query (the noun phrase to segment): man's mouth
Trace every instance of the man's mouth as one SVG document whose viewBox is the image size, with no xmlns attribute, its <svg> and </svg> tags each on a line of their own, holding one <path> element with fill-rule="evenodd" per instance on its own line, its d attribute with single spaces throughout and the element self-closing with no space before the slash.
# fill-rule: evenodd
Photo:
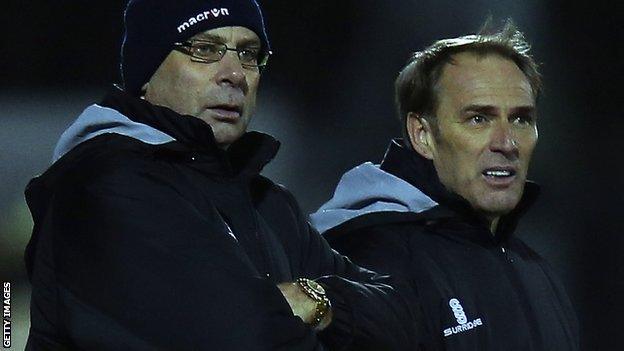
<svg viewBox="0 0 624 351">
<path fill-rule="evenodd" d="M 225 104 L 221 105 L 217 105 L 209 106 L 207 110 L 211 111 L 215 119 L 220 121 L 227 122 L 235 122 L 241 117 L 242 113 L 242 107 L 235 105 L 230 105 Z"/>
<path fill-rule="evenodd" d="M 484 176 L 486 182 L 491 185 L 496 186 L 507 186 L 511 184 L 514 180 L 517 172 L 514 168 L 510 167 L 491 167 L 493 168 L 488 168 L 482 171 L 482 175 Z"/>
<path fill-rule="evenodd" d="M 484 171 L 483 170 L 482 174 L 488 177 L 503 178 L 507 177 L 514 176 L 516 172 L 513 170 L 508 170 L 492 169 L 488 169 Z"/>
</svg>

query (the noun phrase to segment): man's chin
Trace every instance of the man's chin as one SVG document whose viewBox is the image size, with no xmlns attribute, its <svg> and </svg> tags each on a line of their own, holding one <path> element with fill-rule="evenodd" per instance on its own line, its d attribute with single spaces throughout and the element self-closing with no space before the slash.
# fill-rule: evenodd
<svg viewBox="0 0 624 351">
<path fill-rule="evenodd" d="M 480 198 L 476 207 L 481 212 L 491 214 L 498 217 L 509 213 L 514 210 L 520 201 L 521 195 L 515 192 L 505 191 L 499 191 L 483 194 L 481 198 Z"/>
<path fill-rule="evenodd" d="M 212 128 L 216 143 L 222 148 L 226 148 L 237 140 L 241 138 L 244 133 L 244 130 L 240 130 L 240 128 L 235 128 L 235 126 L 216 126 Z"/>
</svg>

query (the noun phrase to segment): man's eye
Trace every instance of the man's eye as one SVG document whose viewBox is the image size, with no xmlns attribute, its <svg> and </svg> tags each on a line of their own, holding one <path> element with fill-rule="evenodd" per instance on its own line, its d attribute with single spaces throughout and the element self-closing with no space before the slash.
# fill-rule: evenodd
<svg viewBox="0 0 624 351">
<path fill-rule="evenodd" d="M 487 118 L 485 116 L 481 115 L 474 115 L 469 118 L 469 122 L 472 124 L 481 124 L 487 122 Z"/>
<path fill-rule="evenodd" d="M 202 56 L 208 56 L 212 55 L 219 54 L 220 49 L 219 46 L 212 44 L 207 43 L 203 43 L 201 44 L 197 44 L 193 46 L 193 50 L 195 54 Z"/>
<path fill-rule="evenodd" d="M 533 118 L 532 116 L 524 115 L 519 115 L 521 116 L 517 116 L 513 117 L 512 121 L 514 124 L 525 125 L 531 125 L 533 122 Z"/>
<path fill-rule="evenodd" d="M 259 53 L 259 49 L 253 48 L 246 48 L 239 50 L 239 57 L 243 63 L 253 63 L 257 62 L 258 57 Z"/>
</svg>

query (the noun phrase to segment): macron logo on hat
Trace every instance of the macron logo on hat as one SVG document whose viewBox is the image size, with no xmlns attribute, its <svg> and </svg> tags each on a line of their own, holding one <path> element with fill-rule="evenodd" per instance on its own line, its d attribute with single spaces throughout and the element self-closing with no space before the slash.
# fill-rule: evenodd
<svg viewBox="0 0 624 351">
<path fill-rule="evenodd" d="M 228 8 L 214 8 L 214 9 L 200 13 L 193 17 L 189 18 L 189 20 L 184 22 L 177 27 L 178 32 L 181 33 L 192 26 L 202 21 L 207 20 L 211 17 L 216 18 L 220 16 L 230 16 Z"/>
</svg>

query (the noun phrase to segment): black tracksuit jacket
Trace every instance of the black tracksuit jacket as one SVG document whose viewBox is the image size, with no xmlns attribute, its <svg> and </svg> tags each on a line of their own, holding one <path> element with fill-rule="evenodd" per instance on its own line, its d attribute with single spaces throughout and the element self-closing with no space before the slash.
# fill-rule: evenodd
<svg viewBox="0 0 624 351">
<path fill-rule="evenodd" d="M 247 133 L 224 152 L 217 147 L 210 127 L 199 119 L 179 115 L 168 109 L 155 106 L 114 89 L 101 104 L 92 106 L 92 115 L 117 117 L 111 120 L 89 120 L 77 133 L 78 138 L 91 133 L 94 137 L 77 144 L 27 186 L 26 197 L 34 219 L 33 235 L 26 252 L 26 262 L 32 285 L 31 324 L 27 350 L 250 350 L 401 349 L 409 345 L 411 320 L 404 303 L 387 283 L 389 279 L 357 267 L 331 249 L 323 238 L 309 226 L 292 196 L 282 187 L 259 175 L 261 168 L 274 157 L 279 145 L 272 137 L 258 133 Z M 275 284 L 302 277 L 322 278 L 317 280 L 326 287 L 334 315 L 331 326 L 319 335 L 294 315 Z"/>
<path fill-rule="evenodd" d="M 400 281 L 397 286 L 409 296 L 410 304 L 419 321 L 418 346 L 414 350 L 492 351 L 528 350 L 551 351 L 573 351 L 579 349 L 579 334 L 576 316 L 562 284 L 548 264 L 534 251 L 512 234 L 520 216 L 534 200 L 537 194 L 537 185 L 528 182 L 522 201 L 514 212 L 502 218 L 495 236 L 491 234 L 485 221 L 474 213 L 465 200 L 447 191 L 439 181 L 432 163 L 401 146 L 397 141 L 392 141 L 379 170 L 406 181 L 439 204 L 420 213 L 411 212 L 377 211 L 353 218 L 325 232 L 325 236 L 333 247 L 361 266 L 392 275 Z"/>
</svg>

